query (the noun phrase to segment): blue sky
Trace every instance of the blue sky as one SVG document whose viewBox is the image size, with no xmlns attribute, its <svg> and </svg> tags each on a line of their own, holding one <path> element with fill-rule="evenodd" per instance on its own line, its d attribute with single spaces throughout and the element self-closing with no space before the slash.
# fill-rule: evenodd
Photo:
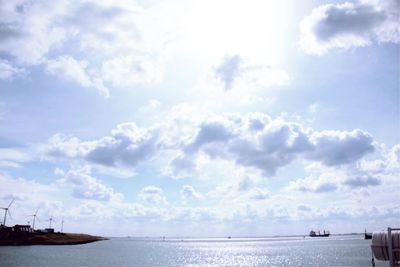
<svg viewBox="0 0 400 267">
<path fill-rule="evenodd" d="M 39 207 L 37 228 L 47 226 L 46 219 L 54 216 L 57 228 L 63 219 L 65 230 L 119 236 L 193 235 L 198 236 L 303 234 L 312 229 L 328 229 L 335 233 L 382 229 L 399 224 L 400 208 L 398 201 L 400 160 L 399 2 L 395 0 L 335 1 L 185 1 L 170 0 L 164 1 L 37 1 L 18 0 L 0 2 L 0 206 L 5 206 L 15 197 L 7 225 L 28 222 L 30 215 Z"/>
</svg>

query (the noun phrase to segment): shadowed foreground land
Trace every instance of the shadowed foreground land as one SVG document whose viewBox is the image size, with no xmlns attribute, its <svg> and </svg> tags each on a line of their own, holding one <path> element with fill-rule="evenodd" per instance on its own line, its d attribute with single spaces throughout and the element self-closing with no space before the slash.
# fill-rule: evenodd
<svg viewBox="0 0 400 267">
<path fill-rule="evenodd" d="M 0 246 L 29 245 L 73 245 L 89 243 L 98 241 L 107 240 L 107 238 L 97 236 L 93 236 L 85 234 L 67 233 L 38 233 L 34 232 L 30 233 L 9 233 L 0 233 Z"/>
</svg>

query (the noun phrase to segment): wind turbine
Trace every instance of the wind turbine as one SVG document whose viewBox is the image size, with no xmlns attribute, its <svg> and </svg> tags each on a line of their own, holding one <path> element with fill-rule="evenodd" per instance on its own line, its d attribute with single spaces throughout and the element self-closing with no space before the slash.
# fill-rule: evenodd
<svg viewBox="0 0 400 267">
<path fill-rule="evenodd" d="M 62 218 L 61 225 L 61 234 L 63 231 L 64 220 Z"/>
<path fill-rule="evenodd" d="M 49 225 L 49 229 L 51 229 L 51 225 L 53 220 L 55 221 L 52 217 L 52 215 L 47 221 L 51 222 L 50 223 Z"/>
<path fill-rule="evenodd" d="M 10 206 L 11 206 L 15 199 L 12 199 L 12 201 L 10 203 L 7 207 L 8 208 L 1 207 L 0 209 L 6 210 L 5 211 L 3 225 L 4 227 L 6 223 L 7 214 L 12 218 L 11 214 L 9 210 Z"/>
<path fill-rule="evenodd" d="M 35 220 L 36 218 L 40 221 L 38 217 L 37 218 L 37 214 L 39 207 L 34 214 L 31 215 L 27 215 L 33 217 L 33 221 L 32 228 L 34 231 L 35 224 Z"/>
</svg>

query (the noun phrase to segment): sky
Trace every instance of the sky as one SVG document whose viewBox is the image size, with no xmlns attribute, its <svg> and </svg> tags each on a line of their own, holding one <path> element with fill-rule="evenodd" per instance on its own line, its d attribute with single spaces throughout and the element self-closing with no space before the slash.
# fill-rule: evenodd
<svg viewBox="0 0 400 267">
<path fill-rule="evenodd" d="M 50 216 L 57 232 L 64 220 L 64 231 L 116 236 L 253 236 L 307 234 L 312 229 L 343 233 L 381 230 L 400 225 L 399 178 L 400 164 L 400 32 L 398 0 L 325 1 L 201 0 L 115 0 L 105 1 L 83 0 L 15 0 L 0 2 L 0 207 L 6 207 L 15 198 L 5 225 L 33 223 L 31 215 L 37 210 L 36 228 L 48 228 Z"/>
</svg>

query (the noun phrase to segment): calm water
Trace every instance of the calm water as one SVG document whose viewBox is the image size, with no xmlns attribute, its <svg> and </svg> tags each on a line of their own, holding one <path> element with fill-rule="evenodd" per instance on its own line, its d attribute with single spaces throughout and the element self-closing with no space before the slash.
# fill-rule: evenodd
<svg viewBox="0 0 400 267">
<path fill-rule="evenodd" d="M 0 247 L 0 266 L 100 266 L 219 266 L 371 266 L 371 255 L 370 246 L 371 240 L 362 240 L 363 236 L 345 236 L 337 237 L 333 236 L 328 238 L 235 238 L 229 239 L 176 239 L 163 241 L 161 240 L 117 238 L 106 241 L 74 246 L 33 246 L 11 247 Z M 377 266 L 389 266 L 384 262 L 377 262 Z"/>
</svg>

